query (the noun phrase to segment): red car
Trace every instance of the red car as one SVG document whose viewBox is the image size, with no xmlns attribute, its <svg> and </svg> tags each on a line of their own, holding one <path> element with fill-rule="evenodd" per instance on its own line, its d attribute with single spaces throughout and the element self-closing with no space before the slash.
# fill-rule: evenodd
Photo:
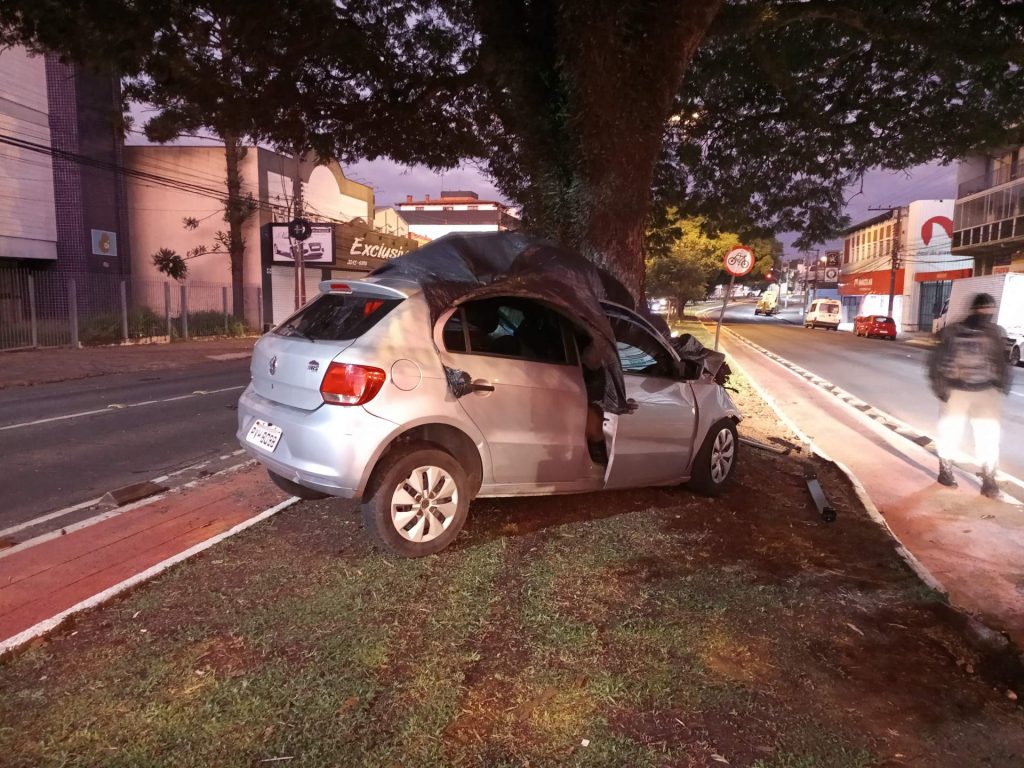
<svg viewBox="0 0 1024 768">
<path fill-rule="evenodd" d="M 869 337 L 874 336 L 895 340 L 897 335 L 896 327 L 893 318 L 877 315 L 855 317 L 854 324 L 854 333 L 859 336 Z"/>
</svg>

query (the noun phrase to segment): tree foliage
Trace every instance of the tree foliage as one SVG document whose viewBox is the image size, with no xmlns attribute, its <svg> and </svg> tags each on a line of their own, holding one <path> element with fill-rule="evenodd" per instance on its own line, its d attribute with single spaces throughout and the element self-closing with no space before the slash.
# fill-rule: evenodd
<svg viewBox="0 0 1024 768">
<path fill-rule="evenodd" d="M 155 137 L 214 120 L 234 134 L 312 149 L 327 158 L 388 157 L 441 167 L 474 160 L 510 199 L 522 205 L 528 225 L 571 245 L 620 276 L 635 293 L 641 292 L 649 218 L 671 208 L 747 237 L 797 229 L 806 243 L 827 239 L 842 223 L 844 187 L 870 167 L 902 168 L 933 159 L 948 161 L 978 148 L 1019 140 L 1024 119 L 1024 5 L 996 0 L 699 0 L 344 0 L 306 0 L 275 6 L 220 0 L 194 3 L 157 0 L 0 0 L 3 34 L 59 47 L 70 55 L 113 62 L 127 71 L 135 95 L 160 100 L 161 117 L 148 128 Z M 212 38 L 209 17 L 231 18 L 228 51 L 191 54 L 183 40 Z"/>
<path fill-rule="evenodd" d="M 159 272 L 179 281 L 186 278 L 188 271 L 188 267 L 183 257 L 172 249 L 166 248 L 160 248 L 151 256 L 151 260 L 154 266 Z"/>
</svg>

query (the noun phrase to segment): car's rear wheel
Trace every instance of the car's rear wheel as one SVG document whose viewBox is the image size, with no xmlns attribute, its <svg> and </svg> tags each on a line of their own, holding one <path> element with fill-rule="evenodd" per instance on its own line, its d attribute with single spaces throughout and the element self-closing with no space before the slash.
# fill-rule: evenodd
<svg viewBox="0 0 1024 768">
<path fill-rule="evenodd" d="M 268 474 L 273 483 L 282 490 L 291 495 L 303 500 L 322 500 L 330 497 L 330 495 L 322 492 L 313 490 L 287 479 L 268 469 Z"/>
<path fill-rule="evenodd" d="M 727 488 L 733 477 L 737 459 L 739 443 L 735 424 L 732 419 L 724 418 L 712 425 L 694 461 L 688 487 L 700 494 L 708 496 L 717 496 Z"/>
<path fill-rule="evenodd" d="M 1014 366 L 1018 366 L 1021 361 L 1021 352 L 1019 346 L 1014 346 L 1011 351 L 1010 356 L 1010 364 Z"/>
<path fill-rule="evenodd" d="M 403 557 L 420 557 L 440 552 L 455 539 L 467 519 L 470 496 L 467 474 L 457 460 L 445 451 L 427 446 L 410 446 L 388 458 L 376 474 L 371 492 L 362 506 L 363 521 L 370 535 L 379 546 Z"/>
</svg>

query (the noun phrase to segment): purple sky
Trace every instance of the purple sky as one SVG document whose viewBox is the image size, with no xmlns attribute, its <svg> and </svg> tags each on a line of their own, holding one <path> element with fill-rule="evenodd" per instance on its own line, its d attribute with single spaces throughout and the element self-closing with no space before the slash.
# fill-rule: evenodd
<svg viewBox="0 0 1024 768">
<path fill-rule="evenodd" d="M 407 167 L 385 160 L 360 162 L 345 169 L 346 174 L 354 180 L 374 186 L 378 207 L 386 207 L 403 200 L 407 194 L 421 199 L 426 193 L 436 197 L 443 190 L 474 190 L 482 197 L 501 199 L 495 187 L 475 168 L 469 165 L 441 174 L 421 166 Z M 878 214 L 868 209 L 873 206 L 903 205 L 917 199 L 943 199 L 955 197 L 956 165 L 925 164 L 905 171 L 872 171 L 865 176 L 862 194 L 859 185 L 848 190 L 847 212 L 853 224 Z M 783 233 L 780 237 L 785 246 L 787 258 L 798 255 L 792 246 L 796 233 Z M 836 246 L 837 242 L 821 246 L 823 250 Z"/>
</svg>

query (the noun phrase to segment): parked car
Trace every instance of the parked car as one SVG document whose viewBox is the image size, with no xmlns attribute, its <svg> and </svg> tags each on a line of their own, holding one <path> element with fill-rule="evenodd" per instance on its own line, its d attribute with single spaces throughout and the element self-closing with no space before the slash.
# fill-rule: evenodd
<svg viewBox="0 0 1024 768">
<path fill-rule="evenodd" d="M 854 332 L 856 336 L 887 338 L 895 340 L 897 336 L 896 326 L 893 318 L 879 315 L 868 315 L 855 318 L 854 323 Z"/>
<path fill-rule="evenodd" d="M 805 328 L 817 328 L 822 327 L 837 330 L 840 322 L 840 303 L 834 299 L 817 299 L 812 302 L 804 320 Z"/>
<path fill-rule="evenodd" d="M 626 307 L 599 300 L 588 262 L 552 254 L 553 246 L 531 251 L 532 240 L 516 234 L 450 235 L 389 263 L 362 281 L 324 281 L 319 296 L 258 341 L 251 360 L 252 380 L 239 401 L 237 439 L 283 489 L 304 499 L 337 496 L 361 500 L 364 524 L 378 545 L 410 558 L 439 552 L 453 541 L 467 518 L 470 500 L 479 497 L 574 493 L 686 482 L 697 492 L 713 495 L 727 487 L 737 464 L 739 412 L 716 377 L 725 358 L 707 350 L 692 355 L 693 341 L 679 347 L 685 358 L 641 316 Z M 588 412 L 596 397 L 603 412 L 604 457 L 595 458 L 588 437 Z M 596 368 L 591 361 L 593 348 L 603 354 Z"/>
</svg>

